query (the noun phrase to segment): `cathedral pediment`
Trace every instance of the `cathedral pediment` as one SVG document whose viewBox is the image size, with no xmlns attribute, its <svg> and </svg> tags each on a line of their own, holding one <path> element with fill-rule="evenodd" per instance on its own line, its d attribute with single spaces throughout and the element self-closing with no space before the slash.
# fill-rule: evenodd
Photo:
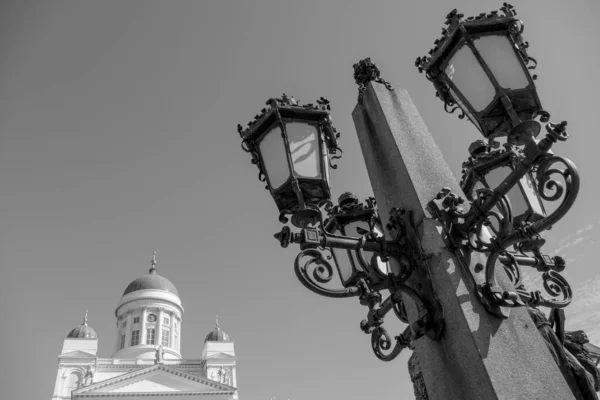
<svg viewBox="0 0 600 400">
<path fill-rule="evenodd" d="M 62 354 L 59 356 L 61 359 L 70 358 L 95 358 L 96 356 L 97 355 L 91 353 L 79 350 L 75 351 L 74 351 Z"/>
<path fill-rule="evenodd" d="M 207 356 L 207 359 L 236 359 L 237 357 L 232 355 L 221 352 Z"/>
<path fill-rule="evenodd" d="M 72 396 L 74 400 L 100 397 L 105 398 L 137 397 L 151 396 L 156 399 L 167 397 L 184 395 L 188 398 L 204 398 L 210 394 L 212 399 L 231 399 L 236 393 L 236 388 L 217 382 L 185 373 L 173 368 L 159 364 L 102 381 L 73 391 Z"/>
</svg>

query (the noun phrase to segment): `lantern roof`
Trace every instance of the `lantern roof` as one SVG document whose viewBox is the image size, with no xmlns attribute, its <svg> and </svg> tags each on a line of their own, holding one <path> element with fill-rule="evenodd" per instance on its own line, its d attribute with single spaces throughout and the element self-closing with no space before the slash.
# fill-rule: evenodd
<svg viewBox="0 0 600 400">
<path fill-rule="evenodd" d="M 434 46 L 426 56 L 416 58 L 415 65 L 420 73 L 425 73 L 428 80 L 433 83 L 437 96 L 443 101 L 445 110 L 449 113 L 462 110 L 458 116 L 461 120 L 466 116 L 486 138 L 491 139 L 495 137 L 508 135 L 512 129 L 524 121 L 533 119 L 543 111 L 533 80 L 538 78 L 527 71 L 536 68 L 538 62 L 527 54 L 529 45 L 522 37 L 524 25 L 516 16 L 516 11 L 510 4 L 504 3 L 500 10 L 466 18 L 455 9 L 446 16 L 445 26 L 442 30 L 442 37 L 434 41 Z M 472 79 L 463 78 L 470 82 L 471 88 L 464 82 L 458 85 L 446 70 L 454 71 L 454 58 L 460 54 L 464 46 L 468 47 L 481 71 L 488 78 L 479 82 L 476 77 Z M 480 40 L 488 46 L 492 43 L 505 51 L 512 49 L 515 63 L 511 61 L 512 56 L 504 57 L 498 55 L 491 61 L 481 54 L 481 50 L 475 42 Z M 514 71 L 519 77 L 518 82 L 506 80 L 506 76 L 498 76 L 498 71 L 493 71 L 500 59 L 510 64 L 509 68 L 520 68 L 521 73 Z M 507 43 L 489 41 L 492 36 L 507 38 Z M 477 83 L 488 87 L 474 88 Z M 468 56 L 462 56 L 458 59 L 467 60 Z M 479 97 L 474 98 L 475 92 Z"/>
<path fill-rule="evenodd" d="M 464 14 L 458 13 L 455 8 L 447 15 L 445 23 L 446 27 L 442 29 L 442 34 L 441 38 L 434 41 L 434 47 L 429 51 L 428 55 L 416 58 L 415 65 L 419 71 L 428 73 L 447 57 L 449 52 L 456 46 L 464 33 L 475 35 L 485 32 L 504 31 L 508 30 L 514 38 L 518 48 L 519 52 L 525 63 L 535 60 L 529 58 L 526 52 L 529 43 L 523 41 L 521 34 L 523 26 L 522 22 L 515 17 L 517 14 L 513 6 L 505 2 L 501 8 L 502 14 L 497 11 L 492 11 L 489 13 L 482 13 L 477 16 L 473 16 L 463 19 Z"/>
<path fill-rule="evenodd" d="M 260 114 L 255 115 L 254 119 L 248 123 L 246 129 L 238 123 L 237 130 L 244 142 L 251 140 L 262 133 L 277 121 L 277 114 L 289 118 L 300 118 L 310 120 L 320 120 L 325 119 L 330 120 L 329 113 L 331 109 L 329 100 L 323 97 L 317 100 L 316 104 L 310 103 L 302 105 L 293 97 L 287 96 L 284 92 L 281 98 L 270 98 L 266 103 L 267 107 L 262 109 Z M 330 124 L 325 124 L 325 138 L 328 146 L 331 150 L 335 149 L 339 150 L 337 144 L 337 140 L 340 135 L 334 127 Z"/>
</svg>

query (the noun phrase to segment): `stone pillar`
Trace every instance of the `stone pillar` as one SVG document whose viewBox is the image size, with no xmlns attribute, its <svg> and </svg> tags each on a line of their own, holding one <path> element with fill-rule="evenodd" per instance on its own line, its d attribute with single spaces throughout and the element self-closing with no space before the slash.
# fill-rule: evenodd
<svg viewBox="0 0 600 400">
<path fill-rule="evenodd" d="M 140 323 L 140 327 L 141 331 L 140 334 L 140 338 L 141 344 L 146 344 L 147 335 L 146 328 L 147 307 L 142 307 L 142 312 L 140 318 L 141 318 Z"/>
<path fill-rule="evenodd" d="M 126 315 L 126 317 L 127 325 L 125 330 L 126 334 L 125 343 L 125 348 L 131 346 L 132 328 L 132 312 L 128 311 Z"/>
<path fill-rule="evenodd" d="M 170 318 L 170 345 L 169 347 L 175 350 L 176 348 L 174 339 L 174 335 L 175 329 L 174 330 L 175 320 L 175 314 L 174 312 L 170 312 L 169 314 Z"/>
<path fill-rule="evenodd" d="M 164 308 L 159 306 L 158 311 L 157 321 L 156 328 L 156 334 L 157 336 L 155 340 L 155 344 L 159 346 L 162 344 L 162 330 L 163 332 L 162 323 L 162 319 L 164 315 Z"/>
<path fill-rule="evenodd" d="M 414 352 L 413 352 L 408 362 L 408 367 L 409 373 L 413 386 L 415 397 L 416 400 L 429 400 L 426 388 L 418 358 Z"/>
<path fill-rule="evenodd" d="M 113 354 L 117 352 L 119 350 L 121 337 L 121 330 L 122 318 L 117 318 L 116 325 L 117 329 L 116 336 L 116 340 L 115 349 Z"/>
<path fill-rule="evenodd" d="M 441 224 L 428 212 L 427 205 L 443 187 L 448 187 L 454 194 L 463 194 L 408 93 L 402 89 L 388 90 L 384 84 L 369 82 L 364 93 L 362 104 L 357 105 L 352 114 L 373 190 L 384 225 L 389 219 L 389 212 L 392 207 L 402 208 L 413 213 L 415 227 L 426 259 L 423 268 L 429 268 L 433 288 L 443 309 L 445 327 L 440 339 L 434 341 L 425 336 L 414 342 L 429 400 L 455 399 L 468 400 L 482 399 L 501 400 L 527 399 L 570 400 L 574 398 L 524 307 L 512 309 L 507 320 L 489 314 L 476 296 L 473 273 L 476 263 L 485 264 L 485 255 L 479 253 L 463 254 L 466 265 L 443 242 Z M 415 304 L 407 298 L 406 307 L 411 323 L 415 321 L 417 313 Z M 498 279 L 506 279 L 502 268 L 498 268 Z"/>
</svg>

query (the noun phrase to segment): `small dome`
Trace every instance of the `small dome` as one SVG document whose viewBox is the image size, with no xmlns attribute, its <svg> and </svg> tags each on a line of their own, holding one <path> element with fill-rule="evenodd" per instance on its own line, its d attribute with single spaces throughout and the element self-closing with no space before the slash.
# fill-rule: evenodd
<svg viewBox="0 0 600 400">
<path fill-rule="evenodd" d="M 149 273 L 138 278 L 131 282 L 124 291 L 123 296 L 127 295 L 129 293 L 140 290 L 160 290 L 172 293 L 179 297 L 178 291 L 171 281 L 164 277 L 157 274 L 156 265 L 156 260 L 155 257 L 152 261 L 152 266 L 149 271 Z"/>
<path fill-rule="evenodd" d="M 71 330 L 67 336 L 68 339 L 97 339 L 96 333 L 92 327 L 88 326 L 87 321 L 87 315 L 88 311 L 86 309 L 86 313 L 83 321 L 81 325 Z"/>
<path fill-rule="evenodd" d="M 231 341 L 228 334 L 223 331 L 220 327 L 218 323 L 218 316 L 217 318 L 217 322 L 215 327 L 213 331 L 206 335 L 205 342 L 209 341 L 218 342 L 229 342 Z"/>
</svg>

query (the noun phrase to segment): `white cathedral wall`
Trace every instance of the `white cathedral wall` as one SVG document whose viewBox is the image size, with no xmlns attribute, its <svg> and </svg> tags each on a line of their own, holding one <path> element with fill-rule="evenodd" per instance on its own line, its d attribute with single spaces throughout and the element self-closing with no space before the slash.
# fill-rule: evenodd
<svg viewBox="0 0 600 400">
<path fill-rule="evenodd" d="M 63 354 L 75 351 L 82 351 L 96 355 L 98 347 L 98 339 L 83 339 L 77 338 L 79 339 L 65 339 L 63 343 L 63 347 L 61 353 Z"/>
<path fill-rule="evenodd" d="M 209 341 L 205 343 L 202 354 L 203 358 L 210 358 L 216 354 L 223 353 L 231 356 L 235 356 L 234 346 L 234 342 L 215 342 Z"/>
</svg>

